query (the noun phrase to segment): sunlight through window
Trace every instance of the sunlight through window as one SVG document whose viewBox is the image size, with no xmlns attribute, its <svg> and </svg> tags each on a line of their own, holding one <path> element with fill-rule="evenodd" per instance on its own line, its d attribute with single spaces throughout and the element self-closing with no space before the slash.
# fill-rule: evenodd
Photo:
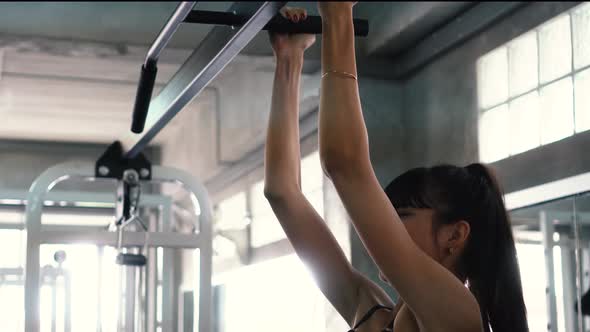
<svg viewBox="0 0 590 332">
<path fill-rule="evenodd" d="M 559 16 L 499 47 L 480 58 L 477 63 L 478 101 L 480 113 L 479 128 L 479 138 L 480 158 L 482 162 L 491 163 L 538 147 L 542 145 L 549 144 L 590 129 L 590 104 L 588 94 L 590 87 L 588 76 L 590 62 L 590 4 L 585 3 Z"/>
</svg>

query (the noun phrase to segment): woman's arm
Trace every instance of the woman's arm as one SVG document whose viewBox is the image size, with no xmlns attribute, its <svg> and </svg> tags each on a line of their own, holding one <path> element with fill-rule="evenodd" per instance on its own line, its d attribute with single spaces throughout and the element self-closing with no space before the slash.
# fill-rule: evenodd
<svg viewBox="0 0 590 332">
<path fill-rule="evenodd" d="M 356 75 L 352 13 L 352 3 L 341 3 L 320 2 L 319 6 L 323 22 L 322 57 L 322 71 L 327 74 L 323 77 L 321 87 L 319 124 L 320 142 L 320 155 L 324 169 L 333 182 L 366 248 L 378 266 L 414 313 L 422 325 L 429 331 L 473 331 L 481 328 L 478 306 L 474 298 L 459 280 L 443 267 L 428 256 L 417 247 L 407 232 L 395 210 L 376 179 L 369 157 L 368 138 L 361 109 L 357 81 L 348 74 Z"/>
<path fill-rule="evenodd" d="M 314 42 L 314 36 L 306 35 L 272 35 L 271 39 L 276 59 L 276 66 L 270 115 L 268 125 L 265 155 L 265 194 L 294 249 L 298 255 L 311 271 L 320 289 L 341 315 L 349 324 L 353 324 L 358 305 L 358 294 L 359 286 L 365 279 L 355 272 L 330 230 L 301 192 L 300 168 L 299 121 L 299 89 L 304 50 Z"/>
</svg>

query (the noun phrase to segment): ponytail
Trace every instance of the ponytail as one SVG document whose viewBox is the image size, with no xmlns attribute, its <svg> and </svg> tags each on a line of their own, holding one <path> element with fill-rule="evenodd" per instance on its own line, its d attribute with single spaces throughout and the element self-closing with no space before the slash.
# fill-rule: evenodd
<svg viewBox="0 0 590 332">
<path fill-rule="evenodd" d="M 473 217 L 480 229 L 472 232 L 472 236 L 466 247 L 463 262 L 470 289 L 479 303 L 485 330 L 489 332 L 489 326 L 493 332 L 516 331 L 514 332 L 528 331 L 526 316 L 526 309 L 523 296 L 517 254 L 509 219 L 504 203 L 501 189 L 495 177 L 487 167 L 478 163 L 474 163 L 465 168 L 474 178 L 481 196 L 476 197 L 478 209 L 474 211 Z"/>
<path fill-rule="evenodd" d="M 514 239 L 508 215 L 504 204 L 502 191 L 495 177 L 486 166 L 476 163 L 464 167 L 442 165 L 429 168 L 414 168 L 395 179 L 385 188 L 386 193 L 395 207 L 431 208 L 435 211 L 435 225 L 451 224 L 463 219 L 470 224 L 470 234 L 460 259 L 459 268 L 466 279 L 469 288 L 479 303 L 484 331 L 489 332 L 529 332 Z"/>
</svg>

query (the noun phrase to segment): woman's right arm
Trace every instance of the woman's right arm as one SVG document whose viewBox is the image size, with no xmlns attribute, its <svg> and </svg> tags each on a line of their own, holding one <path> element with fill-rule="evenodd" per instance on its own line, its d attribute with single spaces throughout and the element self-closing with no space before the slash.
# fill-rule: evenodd
<svg viewBox="0 0 590 332">
<path fill-rule="evenodd" d="M 324 221 L 301 192 L 300 169 L 299 121 L 299 88 L 304 50 L 314 42 L 314 35 L 272 35 L 271 39 L 275 53 L 276 66 L 265 152 L 265 194 L 272 208 L 299 257 L 311 271 L 317 284 L 323 293 L 345 320 L 352 326 L 359 304 L 359 287 L 366 279 L 355 271 Z"/>
</svg>

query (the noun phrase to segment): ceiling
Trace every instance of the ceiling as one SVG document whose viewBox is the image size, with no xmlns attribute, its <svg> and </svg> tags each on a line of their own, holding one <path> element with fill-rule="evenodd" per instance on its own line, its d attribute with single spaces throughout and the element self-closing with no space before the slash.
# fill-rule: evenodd
<svg viewBox="0 0 590 332">
<path fill-rule="evenodd" d="M 29 36 L 88 41 L 126 45 L 147 45 L 152 42 L 164 23 L 177 6 L 177 2 L 0 2 L 0 33 L 10 35 Z M 430 33 L 477 2 L 361 2 L 355 6 L 355 17 L 369 19 L 370 23 L 370 35 L 363 42 L 367 42 L 369 52 L 384 56 L 393 56 Z M 193 49 L 205 36 L 213 26 L 207 25 L 183 24 L 179 29 L 170 43 L 170 47 Z M 265 34 L 263 33 L 244 51 L 249 54 L 271 54 Z M 227 11 L 234 2 L 198 2 L 195 8 L 200 10 Z M 289 2 L 289 6 L 307 8 L 309 15 L 318 15 L 316 2 Z"/>
<path fill-rule="evenodd" d="M 0 124 L 0 139 L 15 139 L 109 143 L 123 132 L 128 133 L 139 70 L 147 49 L 165 22 L 177 6 L 177 2 L 0 2 L 0 110 L 3 120 Z M 363 56 L 359 57 L 359 63 L 374 58 L 392 59 L 445 23 L 472 6 L 476 2 L 362 2 L 355 7 L 355 16 L 370 20 L 370 36 L 357 40 Z M 161 88 L 210 30 L 212 26 L 184 24 L 179 29 L 160 59 L 157 90 Z M 273 63 L 266 33 L 260 33 L 240 55 L 250 60 L 241 62 L 239 57 L 227 67 L 252 66 L 252 58 L 257 65 L 255 70 L 272 71 Z M 227 11 L 233 2 L 199 2 L 195 8 L 206 10 Z M 316 4 L 311 2 L 293 2 L 288 5 L 305 7 L 311 15 L 317 15 Z M 320 42 L 306 56 L 317 66 L 309 70 L 317 70 Z M 189 108 L 198 109 L 206 96 L 196 98 Z"/>
</svg>

